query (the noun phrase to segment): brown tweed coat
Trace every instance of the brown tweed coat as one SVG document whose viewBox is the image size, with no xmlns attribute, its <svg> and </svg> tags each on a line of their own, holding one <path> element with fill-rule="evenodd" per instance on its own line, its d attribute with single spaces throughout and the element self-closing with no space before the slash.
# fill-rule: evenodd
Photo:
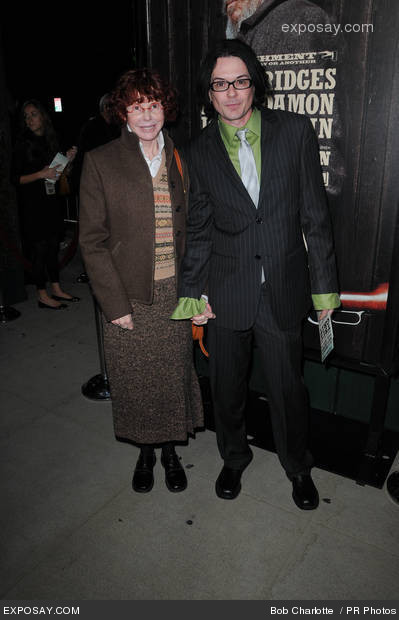
<svg viewBox="0 0 399 620">
<path fill-rule="evenodd" d="M 153 297 L 155 222 L 152 177 L 140 150 L 138 136 L 124 128 L 120 138 L 85 154 L 80 190 L 79 238 L 82 254 L 94 293 L 107 320 L 112 320 L 131 313 L 131 300 L 150 305 Z M 172 207 L 176 262 L 176 274 L 178 274 L 180 262 L 184 254 L 186 225 L 186 200 L 176 162 L 173 153 L 173 143 L 164 129 L 166 163 Z M 185 183 L 188 176 L 184 167 Z"/>
</svg>

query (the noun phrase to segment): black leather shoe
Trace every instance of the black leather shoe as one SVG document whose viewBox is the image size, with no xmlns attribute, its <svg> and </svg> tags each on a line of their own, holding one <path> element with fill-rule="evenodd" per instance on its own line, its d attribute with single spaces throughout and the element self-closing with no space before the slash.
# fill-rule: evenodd
<svg viewBox="0 0 399 620">
<path fill-rule="evenodd" d="M 67 308 L 67 305 L 62 303 L 60 305 L 56 306 L 51 306 L 39 300 L 38 303 L 38 307 L 42 309 L 60 310 L 61 309 Z"/>
<path fill-rule="evenodd" d="M 80 298 L 75 296 L 72 296 L 68 298 L 66 297 L 62 297 L 54 295 L 52 295 L 52 298 L 57 301 L 70 303 L 73 302 L 79 302 L 80 300 Z"/>
<path fill-rule="evenodd" d="M 134 491 L 141 493 L 149 492 L 153 488 L 154 482 L 153 470 L 156 460 L 155 453 L 154 452 L 144 455 L 141 452 L 134 471 L 132 482 L 132 486 Z"/>
<path fill-rule="evenodd" d="M 172 492 L 179 492 L 185 490 L 187 486 L 187 480 L 186 475 L 177 455 L 175 452 L 168 454 L 162 454 L 161 458 L 161 462 L 165 470 L 165 480 L 167 488 Z"/>
<path fill-rule="evenodd" d="M 293 491 L 292 496 L 296 505 L 303 510 L 309 510 L 316 509 L 319 504 L 319 494 L 309 473 L 303 475 L 297 475 L 292 478 Z"/>
<path fill-rule="evenodd" d="M 239 495 L 241 488 L 241 480 L 242 470 L 233 469 L 226 466 L 224 466 L 221 471 L 216 481 L 215 488 L 217 496 L 223 499 L 235 499 Z"/>
</svg>

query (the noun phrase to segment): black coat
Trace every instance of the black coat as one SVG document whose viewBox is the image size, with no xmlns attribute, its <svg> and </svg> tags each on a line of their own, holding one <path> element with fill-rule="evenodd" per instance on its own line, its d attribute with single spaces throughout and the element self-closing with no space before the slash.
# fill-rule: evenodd
<svg viewBox="0 0 399 620">
<path fill-rule="evenodd" d="M 51 146 L 45 136 L 37 136 L 27 129 L 22 136 L 18 139 L 14 149 L 12 167 L 12 181 L 16 184 L 22 233 L 24 238 L 31 241 L 47 240 L 61 234 L 63 223 L 63 204 L 58 194 L 59 184 L 55 185 L 55 194 L 47 195 L 46 192 L 44 179 L 39 179 L 33 182 L 21 185 L 19 181 L 21 176 L 34 173 L 49 165 L 56 154 L 58 145 Z"/>
</svg>

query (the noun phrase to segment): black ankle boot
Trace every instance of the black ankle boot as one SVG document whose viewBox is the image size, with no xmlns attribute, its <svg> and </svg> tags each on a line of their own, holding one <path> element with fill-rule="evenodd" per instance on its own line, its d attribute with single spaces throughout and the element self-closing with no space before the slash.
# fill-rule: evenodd
<svg viewBox="0 0 399 620">
<path fill-rule="evenodd" d="M 179 492 L 185 490 L 187 486 L 187 479 L 184 470 L 176 453 L 173 444 L 168 444 L 162 448 L 161 462 L 165 470 L 165 480 L 167 488 L 172 492 Z"/>
<path fill-rule="evenodd" d="M 153 487 L 154 483 L 153 470 L 156 460 L 154 449 L 140 449 L 140 454 L 133 474 L 132 485 L 134 491 L 141 493 L 149 492 Z"/>
</svg>

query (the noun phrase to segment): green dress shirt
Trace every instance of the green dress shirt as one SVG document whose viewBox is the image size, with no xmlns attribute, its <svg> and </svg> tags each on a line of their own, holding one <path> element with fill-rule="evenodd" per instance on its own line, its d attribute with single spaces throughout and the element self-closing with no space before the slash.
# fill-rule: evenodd
<svg viewBox="0 0 399 620">
<path fill-rule="evenodd" d="M 246 137 L 253 151 L 260 185 L 261 177 L 261 112 L 255 107 L 250 118 L 246 124 L 241 129 L 248 129 Z M 241 170 L 238 156 L 240 144 L 240 140 L 237 135 L 237 128 L 224 122 L 219 117 L 218 124 L 220 133 L 228 154 L 239 176 L 241 177 Z"/>
<path fill-rule="evenodd" d="M 239 128 L 233 126 L 225 123 L 219 117 L 218 122 L 220 133 L 227 152 L 231 161 L 239 176 L 241 177 L 241 172 L 238 153 L 239 151 L 240 141 L 236 134 L 237 130 L 245 128 L 248 129 L 246 137 L 253 150 L 259 181 L 260 185 L 261 177 L 261 114 L 259 109 L 254 108 L 250 118 L 244 126 Z M 203 312 L 207 302 L 202 298 L 199 300 L 192 298 L 179 298 L 177 307 L 171 316 L 172 319 L 186 319 Z M 340 307 L 340 301 L 338 293 L 312 294 L 313 307 L 316 311 Z"/>
</svg>

